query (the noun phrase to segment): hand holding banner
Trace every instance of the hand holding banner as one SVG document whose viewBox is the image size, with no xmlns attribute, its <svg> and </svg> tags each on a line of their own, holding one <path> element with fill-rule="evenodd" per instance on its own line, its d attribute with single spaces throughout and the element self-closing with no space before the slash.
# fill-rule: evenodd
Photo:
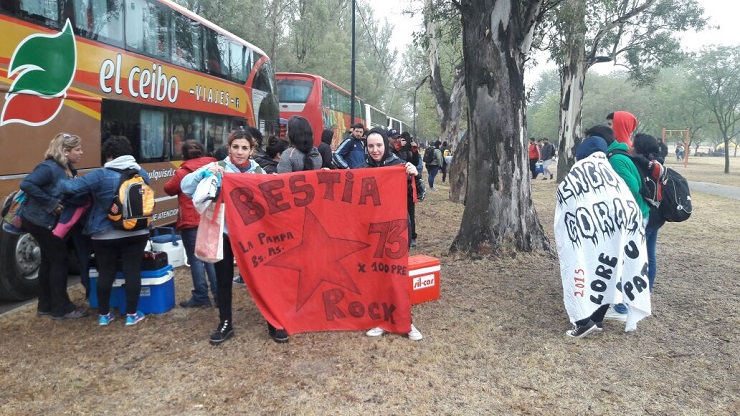
<svg viewBox="0 0 740 416">
<path fill-rule="evenodd" d="M 407 287 L 408 248 L 406 174 L 403 165 L 394 167 L 345 171 L 333 170 L 317 170 L 276 175 L 248 175 L 226 174 L 222 180 L 222 194 L 224 199 L 230 240 L 240 269 L 258 308 L 268 321 L 277 328 L 285 328 L 288 333 L 334 330 L 362 330 L 378 326 L 390 332 L 407 333 L 410 329 L 410 305 Z"/>
</svg>

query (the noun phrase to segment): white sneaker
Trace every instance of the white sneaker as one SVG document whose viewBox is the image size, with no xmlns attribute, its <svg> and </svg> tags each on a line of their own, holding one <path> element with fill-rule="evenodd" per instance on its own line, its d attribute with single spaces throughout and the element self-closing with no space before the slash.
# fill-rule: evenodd
<svg viewBox="0 0 740 416">
<path fill-rule="evenodd" d="M 618 320 L 619 321 L 626 322 L 627 316 L 627 314 L 623 314 L 618 312 L 614 310 L 612 306 L 610 306 L 604 317 L 604 319 Z"/>
<path fill-rule="evenodd" d="M 382 328 L 378 327 L 376 327 L 371 329 L 366 332 L 366 335 L 372 337 L 377 337 L 383 335 L 384 331 L 385 332 Z"/>
<path fill-rule="evenodd" d="M 411 340 L 416 341 L 422 340 L 423 337 L 420 331 L 412 324 L 411 326 L 411 330 L 408 334 L 408 338 Z"/>
</svg>

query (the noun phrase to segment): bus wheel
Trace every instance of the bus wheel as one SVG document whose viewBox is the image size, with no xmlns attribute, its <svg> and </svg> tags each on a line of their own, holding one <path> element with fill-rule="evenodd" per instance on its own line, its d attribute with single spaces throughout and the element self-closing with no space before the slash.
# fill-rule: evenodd
<svg viewBox="0 0 740 416">
<path fill-rule="evenodd" d="M 25 300 L 36 296 L 38 291 L 38 272 L 41 259 L 40 248 L 34 238 L 28 233 L 18 234 L 10 233 L 0 228 L 0 298 L 11 301 Z"/>
</svg>

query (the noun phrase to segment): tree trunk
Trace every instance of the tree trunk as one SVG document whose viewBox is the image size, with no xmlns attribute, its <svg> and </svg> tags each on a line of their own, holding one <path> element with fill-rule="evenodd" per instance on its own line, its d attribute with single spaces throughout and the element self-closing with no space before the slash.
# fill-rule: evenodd
<svg viewBox="0 0 740 416">
<path fill-rule="evenodd" d="M 450 185 L 450 201 L 465 204 L 467 194 L 468 168 L 469 146 L 468 133 L 465 134 L 455 149 L 453 160 L 448 169 Z"/>
<path fill-rule="evenodd" d="M 564 19 L 568 23 L 564 39 L 567 46 L 567 54 L 565 63 L 560 67 L 560 78 L 561 84 L 558 155 L 557 172 L 557 180 L 562 181 L 568 173 L 575 162 L 575 149 L 582 140 L 582 109 L 585 78 L 587 66 L 585 62 L 585 0 L 565 0 L 561 13 Z"/>
<path fill-rule="evenodd" d="M 525 99 L 523 79 L 523 63 L 529 48 L 534 24 L 523 18 L 533 10 L 523 11 L 523 7 L 539 8 L 541 2 L 534 1 L 527 3 L 509 0 L 469 0 L 461 2 L 466 93 L 468 98 L 468 141 L 470 148 L 468 159 L 468 171 L 475 174 L 468 177 L 466 202 L 460 229 L 450 250 L 485 255 L 513 250 L 520 251 L 549 250 L 550 246 L 537 217 L 530 194 L 530 176 L 528 171 L 525 123 Z"/>
<path fill-rule="evenodd" d="M 449 94 L 445 89 L 442 78 L 437 35 L 435 22 L 432 16 L 434 4 L 432 0 L 425 0 L 425 27 L 426 35 L 429 39 L 428 56 L 430 72 L 429 79 L 429 84 L 435 100 L 435 106 L 441 128 L 440 141 L 447 141 L 453 150 L 458 142 L 458 135 L 459 127 L 465 95 L 464 82 L 465 78 L 462 63 L 458 69 Z"/>
<path fill-rule="evenodd" d="M 430 69 L 429 82 L 431 90 L 435 99 L 435 106 L 441 130 L 439 138 L 441 142 L 447 141 L 454 154 L 458 152 L 457 147 L 459 140 L 459 128 L 465 96 L 465 73 L 461 64 L 456 73 L 449 95 L 444 86 L 441 75 L 438 42 L 436 35 L 436 25 L 432 17 L 433 0 L 425 0 L 425 31 L 429 39 L 428 56 Z M 464 198 L 464 191 L 457 187 L 460 181 L 453 180 L 452 171 L 450 173 L 451 195 L 458 195 L 462 192 Z M 464 182 L 467 175 L 466 170 L 467 164 L 457 165 L 461 170 L 456 172 Z"/>
</svg>

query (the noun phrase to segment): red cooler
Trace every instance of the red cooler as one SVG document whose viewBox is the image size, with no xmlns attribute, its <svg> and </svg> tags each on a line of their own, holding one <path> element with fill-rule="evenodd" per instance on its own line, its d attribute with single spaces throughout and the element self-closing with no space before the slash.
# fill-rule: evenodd
<svg viewBox="0 0 740 416">
<path fill-rule="evenodd" d="M 439 259 L 430 256 L 422 255 L 415 255 L 409 257 L 408 263 L 409 289 L 410 300 L 412 305 L 433 300 L 439 299 L 440 295 L 440 272 L 441 268 Z"/>
</svg>

